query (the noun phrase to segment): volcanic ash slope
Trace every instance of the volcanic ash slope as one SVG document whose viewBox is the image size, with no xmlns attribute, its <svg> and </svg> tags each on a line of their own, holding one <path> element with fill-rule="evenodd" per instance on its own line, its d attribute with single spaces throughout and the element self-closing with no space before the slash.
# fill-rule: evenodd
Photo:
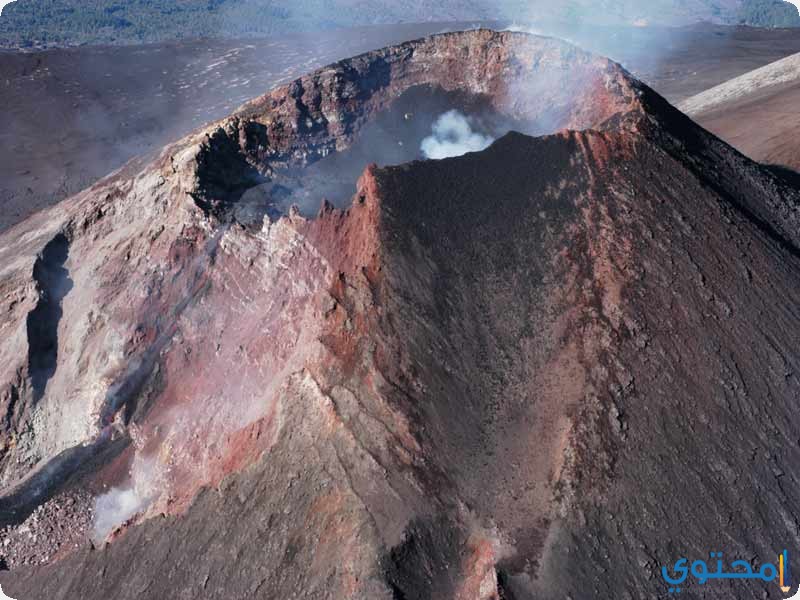
<svg viewBox="0 0 800 600">
<path fill-rule="evenodd" d="M 785 168 L 800 170 L 800 115 L 797 108 L 800 103 L 800 54 L 795 54 L 726 82 L 686 100 L 678 106 L 699 123 L 753 159 Z"/>
</svg>

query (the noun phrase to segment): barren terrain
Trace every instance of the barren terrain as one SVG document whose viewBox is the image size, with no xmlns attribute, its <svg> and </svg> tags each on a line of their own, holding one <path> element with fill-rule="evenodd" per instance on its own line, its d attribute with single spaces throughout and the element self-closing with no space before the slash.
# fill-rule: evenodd
<svg viewBox="0 0 800 600">
<path fill-rule="evenodd" d="M 680 104 L 680 108 L 701 124 L 755 160 L 800 171 L 800 54 L 795 54 L 728 81 L 691 98 Z"/>
<path fill-rule="evenodd" d="M 750 160 L 697 125 L 617 64 L 558 40 L 519 33 L 478 30 L 438 35 L 360 55 L 298 78 L 44 211 L 0 234 L 0 331 L 0 432 L 0 515 L 13 568 L 0 581 L 10 597 L 37 599 L 289 598 L 460 599 L 642 598 L 668 595 L 659 570 L 682 556 L 705 557 L 710 547 L 758 565 L 796 537 L 800 483 L 790 467 L 800 459 L 796 401 L 799 395 L 800 189 L 792 178 Z M 454 106 L 498 139 L 485 150 L 442 160 L 413 160 L 439 109 Z M 26 536 L 33 524 L 58 514 L 70 493 L 95 496 L 92 532 L 75 517 L 58 548 L 36 546 Z M 313 191 L 319 204 L 311 214 L 281 204 L 330 172 L 352 180 L 350 198 Z M 711 599 L 770 597 L 761 582 L 737 581 L 684 591 Z M 358 164 L 370 154 L 383 166 Z"/>
</svg>

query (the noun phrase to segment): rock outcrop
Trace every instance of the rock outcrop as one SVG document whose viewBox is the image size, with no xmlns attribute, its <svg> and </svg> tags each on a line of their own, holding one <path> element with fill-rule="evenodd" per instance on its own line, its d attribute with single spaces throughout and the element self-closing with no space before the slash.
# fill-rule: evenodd
<svg viewBox="0 0 800 600">
<path fill-rule="evenodd" d="M 551 39 L 484 30 L 426 38 L 338 63 L 255 100 L 231 117 L 164 150 L 159 160 L 142 169 L 133 164 L 64 203 L 37 215 L 0 237 L 3 345 L 0 349 L 3 440 L 0 520 L 13 528 L 51 497 L 79 488 L 97 496 L 93 542 L 44 565 L 16 567 L 0 581 L 11 597 L 441 598 L 645 597 L 665 592 L 659 565 L 724 544 L 728 555 L 771 557 L 776 539 L 794 539 L 800 486 L 786 465 L 799 458 L 800 423 L 792 416 L 800 390 L 796 352 L 800 266 L 800 191 L 709 135 L 616 65 Z M 485 151 L 456 158 L 364 169 L 349 206 L 323 202 L 316 217 L 266 206 L 258 219 L 239 217 L 248 189 L 298 177 L 357 146 L 371 126 L 413 91 L 447 94 L 545 135 L 506 134 Z M 724 596 L 752 597 L 759 585 L 744 583 Z"/>
</svg>

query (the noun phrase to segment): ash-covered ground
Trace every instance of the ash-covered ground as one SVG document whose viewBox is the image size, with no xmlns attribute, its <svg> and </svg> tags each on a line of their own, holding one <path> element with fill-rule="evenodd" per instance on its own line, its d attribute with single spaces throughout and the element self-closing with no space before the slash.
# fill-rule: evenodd
<svg viewBox="0 0 800 600">
<path fill-rule="evenodd" d="M 787 176 L 793 176 L 790 170 L 800 170 L 800 63 L 800 54 L 795 54 L 735 78 L 686 100 L 678 106 L 699 123 L 753 159 L 787 169 Z"/>
</svg>

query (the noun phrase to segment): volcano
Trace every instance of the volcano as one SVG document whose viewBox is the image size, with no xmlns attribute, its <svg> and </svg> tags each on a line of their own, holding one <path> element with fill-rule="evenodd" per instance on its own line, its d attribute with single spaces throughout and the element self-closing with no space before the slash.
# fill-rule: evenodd
<svg viewBox="0 0 800 600">
<path fill-rule="evenodd" d="M 2 427 L 0 521 L 4 527 L 2 589 L 13 598 L 364 598 L 409 599 L 640 598 L 668 595 L 660 567 L 714 550 L 758 564 L 798 539 L 800 484 L 789 466 L 800 460 L 800 424 L 797 419 L 800 319 L 800 191 L 784 173 L 761 167 L 698 126 L 618 65 L 559 41 L 520 33 L 479 30 L 425 38 L 337 63 L 245 104 L 234 115 L 164 149 L 152 164 L 132 163 L 91 188 L 1 234 L 0 241 Z M 457 109 L 494 142 L 485 150 L 440 160 L 420 160 L 420 142 L 443 111 Z M 749 598 L 766 592 L 763 581 L 705 586 L 704 598 Z"/>
</svg>

